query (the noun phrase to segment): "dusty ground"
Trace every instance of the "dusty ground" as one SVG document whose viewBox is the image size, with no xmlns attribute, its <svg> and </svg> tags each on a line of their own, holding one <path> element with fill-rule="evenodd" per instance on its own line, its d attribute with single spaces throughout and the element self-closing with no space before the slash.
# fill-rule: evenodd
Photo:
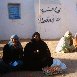
<svg viewBox="0 0 77 77">
<path fill-rule="evenodd" d="M 60 75 L 48 76 L 51 77 L 77 77 L 77 52 L 71 53 L 56 53 L 55 50 L 56 46 L 58 42 L 58 40 L 45 40 L 47 41 L 44 40 L 47 44 L 51 52 L 51 56 L 55 58 L 58 58 L 66 64 L 68 68 L 67 71 L 68 72 L 64 75 Z M 7 74 L 1 75 L 0 76 L 1 77 L 48 77 L 44 75 L 43 74 L 41 71 L 36 72 L 38 71 L 33 72 L 31 71 L 22 71 L 20 72 L 12 72 Z M 2 55 L 2 50 L 3 46 L 8 42 L 6 41 L 1 41 L 0 44 L 0 58 Z M 30 42 L 28 41 L 30 40 L 21 40 L 21 43 L 23 47 L 27 44 L 26 43 Z M 0 71 L 1 71 L 1 70 L 0 69 Z"/>
</svg>

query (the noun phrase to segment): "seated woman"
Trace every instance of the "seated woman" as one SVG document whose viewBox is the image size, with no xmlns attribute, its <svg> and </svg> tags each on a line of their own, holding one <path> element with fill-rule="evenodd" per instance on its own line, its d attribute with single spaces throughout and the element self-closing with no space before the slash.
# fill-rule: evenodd
<svg viewBox="0 0 77 77">
<path fill-rule="evenodd" d="M 61 52 L 65 53 L 69 52 L 67 53 L 71 52 L 74 52 L 75 50 L 75 46 L 74 48 L 73 42 L 72 33 L 69 31 L 68 30 L 65 34 L 60 40 L 56 48 L 56 52 L 60 52 L 61 54 Z"/>
<path fill-rule="evenodd" d="M 23 51 L 23 49 L 21 43 L 19 41 L 19 37 L 16 35 L 12 35 L 9 42 L 4 46 L 3 51 L 3 57 L 2 57 L 5 69 L 4 67 L 4 69 L 7 70 L 6 68 L 8 68 L 12 70 L 13 69 L 19 69 L 22 63 Z M 0 67 L 1 69 L 1 65 Z M 7 66 L 8 67 L 6 67 L 6 66 Z"/>
<path fill-rule="evenodd" d="M 51 58 L 51 54 L 47 45 L 44 41 L 41 40 L 40 35 L 38 32 L 35 32 L 32 37 L 31 42 L 30 42 L 25 46 L 24 51 L 24 65 L 25 69 L 30 70 L 42 70 L 42 68 L 46 66 L 50 66 L 52 63 L 53 58 Z"/>
<path fill-rule="evenodd" d="M 77 32 L 74 37 L 74 45 L 76 50 L 75 50 L 77 53 Z"/>
<path fill-rule="evenodd" d="M 56 67 L 60 66 L 61 68 L 66 69 L 66 65 L 62 63 L 61 62 L 60 60 L 52 58 L 51 55 L 50 51 L 47 45 L 44 41 L 41 40 L 40 35 L 38 32 L 35 32 L 32 37 L 31 43 L 30 41 L 25 47 L 24 50 L 24 68 L 27 70 L 41 70 L 46 71 L 44 70 L 48 68 L 46 67 L 51 67 L 49 68 L 55 69 L 51 66 L 56 66 Z"/>
</svg>

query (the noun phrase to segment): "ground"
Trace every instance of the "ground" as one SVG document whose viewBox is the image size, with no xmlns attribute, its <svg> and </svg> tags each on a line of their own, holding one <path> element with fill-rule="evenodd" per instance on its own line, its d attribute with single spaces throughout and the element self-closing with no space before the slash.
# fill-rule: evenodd
<svg viewBox="0 0 77 77">
<path fill-rule="evenodd" d="M 51 56 L 55 58 L 58 58 L 67 65 L 67 73 L 66 71 L 65 75 L 61 75 L 63 74 L 60 75 L 56 75 L 50 76 L 48 77 L 77 77 L 77 52 L 69 53 L 56 53 L 55 50 L 56 46 L 58 42 L 58 40 L 44 40 L 47 44 L 51 52 Z M 33 71 L 35 72 L 31 71 L 21 71 L 17 72 L 12 72 L 7 74 L 1 75 L 0 76 L 1 77 L 47 77 L 49 76 L 45 76 L 42 72 L 43 71 Z M 2 57 L 2 50 L 3 46 L 9 41 L 1 41 L 0 44 L 0 57 Z M 31 40 L 20 40 L 23 47 L 24 49 L 24 46 Z M 1 70 L 0 69 L 0 71 L 1 71 Z"/>
</svg>

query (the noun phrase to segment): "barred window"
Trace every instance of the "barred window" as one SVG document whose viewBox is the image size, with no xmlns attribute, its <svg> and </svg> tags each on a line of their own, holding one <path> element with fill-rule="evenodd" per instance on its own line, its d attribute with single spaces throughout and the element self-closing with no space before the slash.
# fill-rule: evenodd
<svg viewBox="0 0 77 77">
<path fill-rule="evenodd" d="M 9 19 L 20 19 L 21 18 L 20 15 L 20 4 L 8 4 L 8 7 Z"/>
</svg>

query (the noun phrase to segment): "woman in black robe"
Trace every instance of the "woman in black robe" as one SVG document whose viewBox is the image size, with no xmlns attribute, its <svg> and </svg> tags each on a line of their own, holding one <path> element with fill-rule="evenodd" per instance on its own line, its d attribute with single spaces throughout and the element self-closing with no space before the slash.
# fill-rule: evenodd
<svg viewBox="0 0 77 77">
<path fill-rule="evenodd" d="M 2 60 L 4 61 L 0 62 L 0 68 L 3 72 L 7 72 L 7 71 L 20 69 L 23 63 L 22 61 L 23 53 L 23 49 L 21 43 L 19 41 L 19 37 L 16 35 L 12 35 L 9 42 L 3 47 L 3 55 Z"/>
<path fill-rule="evenodd" d="M 42 70 L 43 67 L 50 66 L 53 62 L 53 57 L 52 59 L 50 51 L 46 43 L 42 40 L 41 41 L 40 34 L 37 32 L 35 32 L 32 37 L 31 42 L 30 42 L 25 46 L 24 51 L 24 68 L 28 70 Z"/>
</svg>

